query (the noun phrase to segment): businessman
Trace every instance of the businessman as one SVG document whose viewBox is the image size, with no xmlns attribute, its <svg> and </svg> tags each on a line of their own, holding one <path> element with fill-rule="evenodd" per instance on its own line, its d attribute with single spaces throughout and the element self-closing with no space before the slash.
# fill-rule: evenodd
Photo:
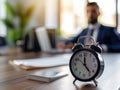
<svg viewBox="0 0 120 90">
<path fill-rule="evenodd" d="M 100 14 L 100 12 L 98 4 L 94 2 L 90 2 L 92 3 L 88 3 L 86 7 L 87 18 L 88 20 L 88 24 L 87 28 L 83 29 L 81 33 L 80 33 L 76 36 L 66 41 L 64 42 L 66 43 L 58 43 L 58 48 L 63 49 L 72 48 L 75 43 L 77 42 L 79 37 L 87 35 L 92 36 L 96 42 L 100 42 L 98 43 L 103 47 L 104 51 L 109 52 L 120 52 L 120 38 L 118 33 L 115 27 L 113 27 L 105 26 L 101 24 L 98 22 L 98 18 Z"/>
</svg>

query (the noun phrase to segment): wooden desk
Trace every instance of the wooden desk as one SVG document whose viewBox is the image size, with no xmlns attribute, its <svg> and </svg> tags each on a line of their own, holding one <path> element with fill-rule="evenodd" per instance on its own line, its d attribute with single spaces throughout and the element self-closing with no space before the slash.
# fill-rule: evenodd
<svg viewBox="0 0 120 90">
<path fill-rule="evenodd" d="M 67 66 L 52 68 L 49 69 L 53 70 L 51 69 L 56 69 L 62 71 L 68 72 L 69 74 L 69 76 L 63 78 L 55 81 L 51 83 L 44 83 L 35 81 L 27 80 L 26 77 L 30 72 L 34 72 L 32 71 L 26 71 L 16 67 L 14 67 L 8 63 L 8 60 L 14 59 L 29 58 L 40 57 L 47 56 L 46 54 L 24 53 L 22 54 L 17 54 L 13 56 L 14 55 L 8 56 L 1 56 L 0 59 L 0 90 L 118 90 L 118 89 L 120 86 L 120 54 L 104 54 L 103 56 L 105 60 L 105 69 L 103 74 L 98 80 L 98 88 L 96 88 L 92 87 L 93 82 L 89 82 L 88 84 L 77 81 L 76 83 L 78 86 L 78 88 L 77 88 L 73 85 L 73 81 L 74 79 L 69 71 L 69 67 Z M 82 87 L 83 87 L 83 89 L 79 89 Z M 38 70 L 40 70 L 39 68 Z M 89 89 L 86 89 L 87 88 Z M 93 89 L 90 89 L 91 88 Z"/>
</svg>

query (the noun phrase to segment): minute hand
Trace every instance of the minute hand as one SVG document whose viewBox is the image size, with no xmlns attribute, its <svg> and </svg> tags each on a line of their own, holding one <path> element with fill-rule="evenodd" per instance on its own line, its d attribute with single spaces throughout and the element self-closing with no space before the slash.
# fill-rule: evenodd
<svg viewBox="0 0 120 90">
<path fill-rule="evenodd" d="M 90 71 L 86 65 L 83 66 L 87 69 L 87 70 L 90 74 Z"/>
<path fill-rule="evenodd" d="M 86 59 L 84 55 L 84 64 L 86 64 Z"/>
<path fill-rule="evenodd" d="M 90 71 L 86 65 L 86 59 L 84 55 L 84 64 L 83 64 L 87 70 L 89 73 Z"/>
</svg>

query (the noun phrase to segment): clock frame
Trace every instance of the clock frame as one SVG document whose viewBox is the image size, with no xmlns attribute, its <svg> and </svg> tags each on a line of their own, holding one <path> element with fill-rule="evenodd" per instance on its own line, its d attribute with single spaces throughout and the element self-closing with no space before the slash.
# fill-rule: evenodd
<svg viewBox="0 0 120 90">
<path fill-rule="evenodd" d="M 75 52 L 73 54 L 70 59 L 69 65 L 70 69 L 70 70 L 72 74 L 75 78 L 75 81 L 74 82 L 77 80 L 85 82 L 92 81 L 92 80 L 95 81 L 95 79 L 99 78 L 102 74 L 104 70 L 104 62 L 102 56 L 97 52 L 89 48 L 82 48 L 80 49 L 79 49 Z M 79 52 L 81 52 L 82 51 L 87 51 L 93 54 L 96 58 L 98 66 L 96 73 L 90 78 L 88 79 L 82 79 L 75 75 L 72 69 L 72 61 L 74 56 Z M 97 85 L 96 84 L 96 86 L 97 86 Z"/>
</svg>

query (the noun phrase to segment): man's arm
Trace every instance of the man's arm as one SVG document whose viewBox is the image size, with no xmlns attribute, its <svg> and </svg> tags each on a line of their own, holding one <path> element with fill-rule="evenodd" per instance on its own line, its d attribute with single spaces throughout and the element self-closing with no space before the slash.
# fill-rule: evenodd
<svg viewBox="0 0 120 90">
<path fill-rule="evenodd" d="M 77 42 L 79 38 L 79 37 L 84 36 L 87 34 L 87 29 L 84 29 L 83 31 L 76 36 L 66 41 L 65 40 L 65 45 L 69 44 L 70 43 L 77 43 Z"/>
<path fill-rule="evenodd" d="M 116 29 L 112 29 L 114 30 L 111 30 L 111 32 L 109 36 L 111 44 L 107 45 L 108 52 L 120 52 L 120 36 Z"/>
<path fill-rule="evenodd" d="M 59 42 L 61 43 L 58 43 L 57 47 L 61 49 L 71 49 L 73 47 L 74 43 L 77 43 L 79 37 L 84 36 L 86 31 L 86 29 L 83 30 L 83 31 L 76 36 L 67 40 L 63 43 Z"/>
</svg>

